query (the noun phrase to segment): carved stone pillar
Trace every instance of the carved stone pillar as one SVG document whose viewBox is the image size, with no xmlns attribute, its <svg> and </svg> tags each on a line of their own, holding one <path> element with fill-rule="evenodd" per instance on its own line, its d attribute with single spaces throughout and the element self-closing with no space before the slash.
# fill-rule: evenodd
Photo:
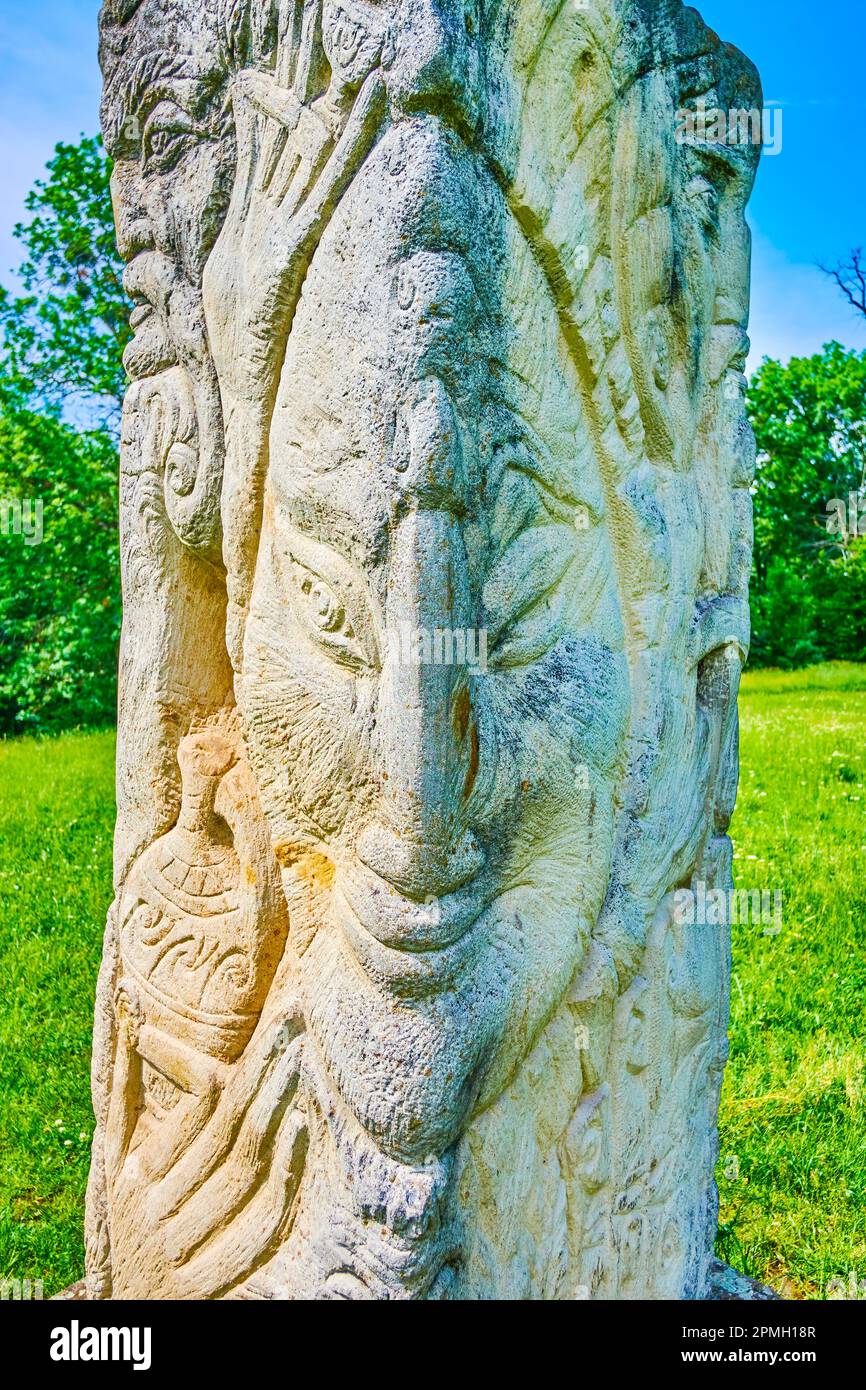
<svg viewBox="0 0 866 1390">
<path fill-rule="evenodd" d="M 739 667 L 747 648 L 753 442 L 742 405 L 750 254 L 744 212 L 759 151 L 681 121 L 683 109 L 761 109 L 755 70 L 673 0 L 280 0 L 107 0 L 101 17 L 105 131 L 134 326 L 122 453 L 124 593 L 116 888 L 98 993 L 93 1085 L 97 1127 L 87 1213 L 91 1298 L 459 1299 L 689 1298 L 704 1294 L 715 1229 L 716 1109 L 726 1050 L 729 945 L 724 926 L 683 922 L 677 890 L 729 887 Z"/>
</svg>

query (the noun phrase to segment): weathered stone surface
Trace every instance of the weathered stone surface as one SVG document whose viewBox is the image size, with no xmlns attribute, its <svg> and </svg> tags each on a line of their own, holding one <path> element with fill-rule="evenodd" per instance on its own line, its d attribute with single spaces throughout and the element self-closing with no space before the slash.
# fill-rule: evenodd
<svg viewBox="0 0 866 1390">
<path fill-rule="evenodd" d="M 678 924 L 672 894 L 689 883 L 729 886 L 739 667 L 747 646 L 753 444 L 741 401 L 749 261 L 745 211 L 757 150 L 677 138 L 677 110 L 700 97 L 723 110 L 761 106 L 754 69 L 674 0 L 324 0 L 108 0 L 101 19 L 106 143 L 113 156 L 118 235 L 136 308 L 122 457 L 124 591 L 116 882 L 98 994 L 93 1073 L 97 1128 L 87 1211 L 90 1297 L 356 1299 L 688 1298 L 706 1296 L 716 1215 L 716 1109 L 726 1050 L 729 944 L 723 927 Z"/>
<path fill-rule="evenodd" d="M 87 1282 L 83 1280 L 66 1289 L 53 1297 L 52 1301 L 88 1301 Z"/>
<path fill-rule="evenodd" d="M 780 1296 L 771 1289 L 729 1267 L 718 1260 L 714 1260 L 710 1269 L 708 1298 L 712 1301 L 779 1301 Z"/>
</svg>

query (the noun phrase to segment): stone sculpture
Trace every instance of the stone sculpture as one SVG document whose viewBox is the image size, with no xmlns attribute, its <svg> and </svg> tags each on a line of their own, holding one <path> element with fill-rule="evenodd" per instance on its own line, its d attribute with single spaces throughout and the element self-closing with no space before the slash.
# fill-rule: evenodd
<svg viewBox="0 0 866 1390">
<path fill-rule="evenodd" d="M 101 19 L 105 130 L 133 325 L 121 463 L 125 621 L 121 658 L 116 886 L 98 992 L 93 1075 L 97 1125 L 86 1222 L 90 1298 L 401 1299 L 691 1298 L 705 1294 L 715 1228 L 715 1117 L 725 1055 L 729 949 L 724 928 L 678 923 L 675 890 L 730 882 L 729 824 L 737 782 L 736 686 L 747 645 L 753 441 L 742 409 L 750 253 L 744 211 L 758 156 L 755 144 L 680 137 L 676 113 L 700 100 L 723 111 L 762 107 L 755 70 L 675 0 L 106 0 Z"/>
</svg>

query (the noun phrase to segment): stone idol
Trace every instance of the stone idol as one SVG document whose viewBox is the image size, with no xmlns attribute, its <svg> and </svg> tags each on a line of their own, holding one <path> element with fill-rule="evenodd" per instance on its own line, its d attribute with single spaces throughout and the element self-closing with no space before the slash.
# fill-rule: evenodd
<svg viewBox="0 0 866 1390">
<path fill-rule="evenodd" d="M 730 946 L 723 926 L 678 922 L 673 896 L 693 884 L 728 888 L 737 769 L 737 686 L 747 646 L 754 442 L 743 411 L 750 248 L 744 213 L 760 150 L 753 140 L 713 140 L 682 111 L 760 111 L 755 69 L 674 0 L 106 0 L 102 13 L 103 118 L 133 329 L 121 453 L 123 596 L 115 889 L 98 989 L 93 1078 L 97 1124 L 86 1214 L 90 1299 L 532 1300 L 701 1298 L 706 1292 L 716 1223 L 716 1111 L 726 1052 Z"/>
</svg>

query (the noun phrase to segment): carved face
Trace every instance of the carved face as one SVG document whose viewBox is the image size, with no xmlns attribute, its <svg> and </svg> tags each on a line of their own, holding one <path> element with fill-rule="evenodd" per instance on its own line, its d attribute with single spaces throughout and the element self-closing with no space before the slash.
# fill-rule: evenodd
<svg viewBox="0 0 866 1390">
<path fill-rule="evenodd" d="M 688 140 L 677 150 L 677 176 L 673 203 L 683 266 L 677 282 L 685 286 L 692 312 L 685 317 L 693 342 L 703 345 L 694 369 L 691 463 L 701 500 L 704 535 L 701 572 L 694 577 L 700 594 L 734 593 L 746 599 L 751 568 L 752 521 L 749 488 L 754 476 L 755 442 L 745 405 L 745 368 L 750 346 L 748 334 L 751 235 L 744 215 L 755 174 L 759 149 L 751 144 Z M 745 96 L 748 107 L 761 108 L 760 92 L 750 92 L 747 74 L 741 73 L 727 93 L 725 81 L 705 99 L 710 108 L 733 109 Z M 735 638 L 741 647 L 747 645 L 747 620 L 744 613 L 742 621 L 729 624 L 725 639 Z"/>
<path fill-rule="evenodd" d="M 284 877 L 313 1029 L 343 1096 L 388 1149 L 410 1159 L 452 1143 L 478 1098 L 505 1078 L 578 968 L 605 890 L 613 839 L 615 789 L 629 696 L 599 481 L 582 449 L 580 412 L 547 290 L 510 225 L 493 182 L 440 124 L 421 120 L 387 136 L 348 195 L 319 249 L 295 322 L 274 415 L 261 539 L 239 696 L 252 762 Z M 515 333 L 518 287 L 531 296 L 536 320 Z M 498 280 L 500 240 L 507 237 L 514 284 Z M 364 238 L 345 229 L 389 202 Z"/>
<path fill-rule="evenodd" d="M 747 149 L 695 142 L 684 144 L 680 151 L 674 206 L 682 251 L 683 286 L 693 308 L 691 326 L 694 340 L 704 344 L 702 376 L 712 398 L 703 407 L 735 458 L 734 472 L 738 476 L 749 469 L 753 448 L 745 426 L 745 367 L 750 345 L 746 331 L 749 313 L 749 280 L 751 236 L 744 214 L 754 175 L 755 153 Z"/>
<path fill-rule="evenodd" d="M 185 359 L 203 357 L 205 337 L 200 288 L 204 266 L 222 221 L 233 167 L 233 146 L 222 128 L 215 75 L 199 70 L 196 76 L 178 76 L 174 55 L 165 52 L 153 58 L 165 74 L 138 91 L 131 80 L 123 92 L 125 104 L 109 151 L 114 159 L 112 182 L 119 252 L 128 263 L 123 285 L 136 306 L 130 321 L 136 334 L 126 353 L 124 362 L 132 378 L 151 376 Z"/>
<path fill-rule="evenodd" d="M 751 145 L 733 145 L 689 137 L 675 140 L 675 108 L 681 99 L 677 77 L 656 72 L 637 82 L 624 106 L 620 124 L 613 193 L 614 217 L 623 248 L 618 268 L 620 303 L 650 456 L 683 473 L 698 465 L 706 440 L 696 449 L 696 434 L 702 422 L 711 423 L 717 443 L 723 435 L 729 456 L 715 461 L 722 485 L 730 487 L 732 461 L 734 476 L 748 470 L 750 443 L 745 425 L 744 395 L 749 291 L 750 235 L 744 212 L 754 177 L 758 151 Z M 727 96 L 712 91 L 702 99 L 711 107 L 728 108 L 743 100 L 744 73 Z M 647 142 L 640 132 L 662 120 L 658 143 Z M 758 95 L 746 98 L 759 106 Z"/>
<path fill-rule="evenodd" d="M 743 213 L 753 155 L 674 142 L 680 92 L 732 85 L 737 105 L 752 78 L 687 11 L 617 0 L 586 13 L 562 0 L 306 0 L 109 0 L 103 15 L 108 145 L 137 336 L 126 361 L 135 377 L 125 419 L 126 515 L 148 566 L 137 593 L 126 570 L 127 640 L 121 713 L 134 816 L 121 811 L 118 929 L 100 984 L 102 1106 L 92 1201 L 92 1278 L 126 1296 L 383 1297 L 560 1297 L 564 1289 L 696 1296 L 712 1239 L 712 1143 L 726 993 L 727 943 L 673 939 L 668 898 L 679 884 L 731 879 L 727 830 L 736 782 L 736 657 L 747 642 L 750 441 L 741 399 L 749 250 Z"/>
</svg>

